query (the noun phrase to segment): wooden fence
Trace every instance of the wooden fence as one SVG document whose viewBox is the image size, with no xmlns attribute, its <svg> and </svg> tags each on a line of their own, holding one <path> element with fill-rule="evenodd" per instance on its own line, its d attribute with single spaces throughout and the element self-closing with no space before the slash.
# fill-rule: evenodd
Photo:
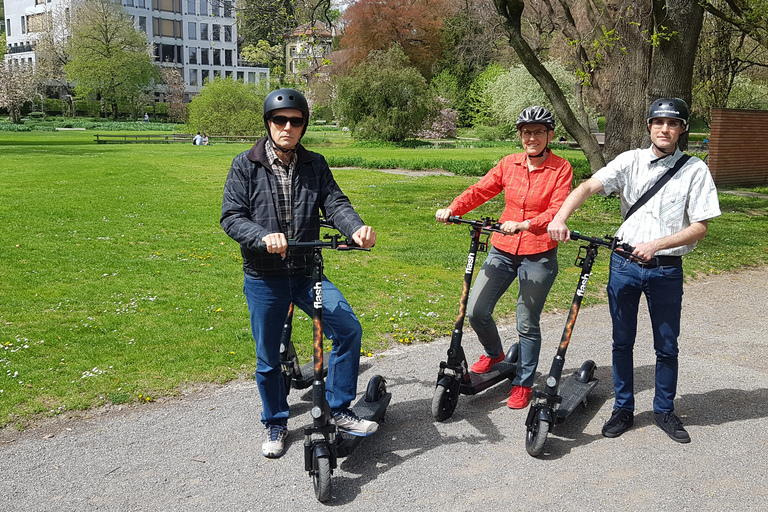
<svg viewBox="0 0 768 512">
<path fill-rule="evenodd" d="M 717 108 L 712 110 L 712 121 L 710 127 L 709 150 L 707 162 L 716 186 L 743 187 L 759 186 L 768 184 L 768 111 Z"/>
</svg>

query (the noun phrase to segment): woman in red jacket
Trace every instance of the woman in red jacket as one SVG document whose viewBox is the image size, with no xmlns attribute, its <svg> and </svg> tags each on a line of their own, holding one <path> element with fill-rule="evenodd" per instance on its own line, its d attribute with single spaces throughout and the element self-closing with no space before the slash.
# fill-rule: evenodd
<svg viewBox="0 0 768 512">
<path fill-rule="evenodd" d="M 497 302 L 517 277 L 519 284 L 517 307 L 517 327 L 520 349 L 516 373 L 507 406 L 514 409 L 525 408 L 529 404 L 541 346 L 540 315 L 549 292 L 558 272 L 557 245 L 547 234 L 547 227 L 570 192 L 572 179 L 572 167 L 568 161 L 555 155 L 547 147 L 554 137 L 555 120 L 551 112 L 541 106 L 532 106 L 521 112 L 516 124 L 524 152 L 506 156 L 477 183 L 453 200 L 450 207 L 436 211 L 436 220 L 445 223 L 450 215 L 461 216 L 504 191 L 506 205 L 500 221 L 503 234 L 495 233 L 491 240 L 492 247 L 479 272 L 470 294 L 466 315 L 484 348 L 484 353 L 470 369 L 476 373 L 487 373 L 494 364 L 504 360 L 503 346 L 492 315 Z"/>
</svg>

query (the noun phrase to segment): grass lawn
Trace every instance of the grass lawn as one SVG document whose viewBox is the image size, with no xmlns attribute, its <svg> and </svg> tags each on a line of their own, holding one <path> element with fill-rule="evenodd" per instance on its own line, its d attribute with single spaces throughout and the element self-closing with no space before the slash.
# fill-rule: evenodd
<svg viewBox="0 0 768 512">
<path fill-rule="evenodd" d="M 0 133 L 0 258 L 0 345 L 0 426 L 15 424 L 19 429 L 34 414 L 52 415 L 106 404 L 136 403 L 176 393 L 183 386 L 206 382 L 224 382 L 255 371 L 255 356 L 242 289 L 242 270 L 239 246 L 225 235 L 218 224 L 223 184 L 232 158 L 249 146 L 230 144 L 196 147 L 185 144 L 94 144 L 92 132 Z M 348 168 L 333 173 L 364 219 L 377 230 L 380 239 L 372 252 L 325 252 L 326 272 L 352 303 L 364 328 L 364 351 L 367 358 L 394 343 L 424 342 L 449 333 L 455 318 L 469 242 L 466 228 L 436 223 L 433 214 L 478 178 L 463 176 L 412 177 Z M 723 217 L 710 223 L 710 234 L 685 261 L 688 274 L 726 271 L 767 262 L 768 200 L 720 194 Z M 594 197 L 575 214 L 569 227 L 597 237 L 615 231 L 619 224 L 617 199 Z M 549 310 L 569 307 L 579 270 L 573 264 L 578 247 L 573 242 L 560 247 L 560 274 L 547 303 Z M 498 154 L 487 149 L 356 150 L 367 158 L 423 159 L 420 150 L 445 161 Z M 607 255 L 600 255 L 585 304 L 601 302 L 607 274 Z M 294 332 L 299 351 L 306 360 L 310 357 L 311 323 L 303 313 L 296 316 Z M 499 196 L 466 217 L 499 216 L 504 199 Z M 513 288 L 496 307 L 499 318 L 513 313 L 516 292 Z M 333 158 L 334 152 L 354 150 L 321 144 L 312 148 Z"/>
</svg>

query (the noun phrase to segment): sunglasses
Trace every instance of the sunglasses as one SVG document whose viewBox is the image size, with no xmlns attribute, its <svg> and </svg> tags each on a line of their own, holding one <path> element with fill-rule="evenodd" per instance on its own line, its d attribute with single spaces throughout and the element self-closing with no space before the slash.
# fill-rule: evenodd
<svg viewBox="0 0 768 512">
<path fill-rule="evenodd" d="M 280 115 L 276 115 L 269 118 L 270 121 L 278 127 L 284 127 L 288 122 L 294 127 L 299 127 L 304 126 L 306 120 L 302 117 L 289 117 Z"/>
</svg>

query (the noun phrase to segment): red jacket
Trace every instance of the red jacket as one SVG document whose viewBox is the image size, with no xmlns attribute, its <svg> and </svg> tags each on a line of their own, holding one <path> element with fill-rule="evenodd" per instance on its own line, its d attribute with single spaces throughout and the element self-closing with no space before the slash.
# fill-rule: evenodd
<svg viewBox="0 0 768 512">
<path fill-rule="evenodd" d="M 501 223 L 509 220 L 519 222 L 530 221 L 530 230 L 511 235 L 493 234 L 491 241 L 493 246 L 508 253 L 519 255 L 526 255 L 542 253 L 557 246 L 557 242 L 552 240 L 547 233 L 547 227 L 570 192 L 573 172 L 571 164 L 566 160 L 551 153 L 542 166 L 533 171 L 528 170 L 525 152 L 506 156 L 478 182 L 470 187 L 453 201 L 449 207 L 454 215 L 460 216 L 465 214 L 504 191 L 506 206 L 500 218 Z"/>
</svg>

